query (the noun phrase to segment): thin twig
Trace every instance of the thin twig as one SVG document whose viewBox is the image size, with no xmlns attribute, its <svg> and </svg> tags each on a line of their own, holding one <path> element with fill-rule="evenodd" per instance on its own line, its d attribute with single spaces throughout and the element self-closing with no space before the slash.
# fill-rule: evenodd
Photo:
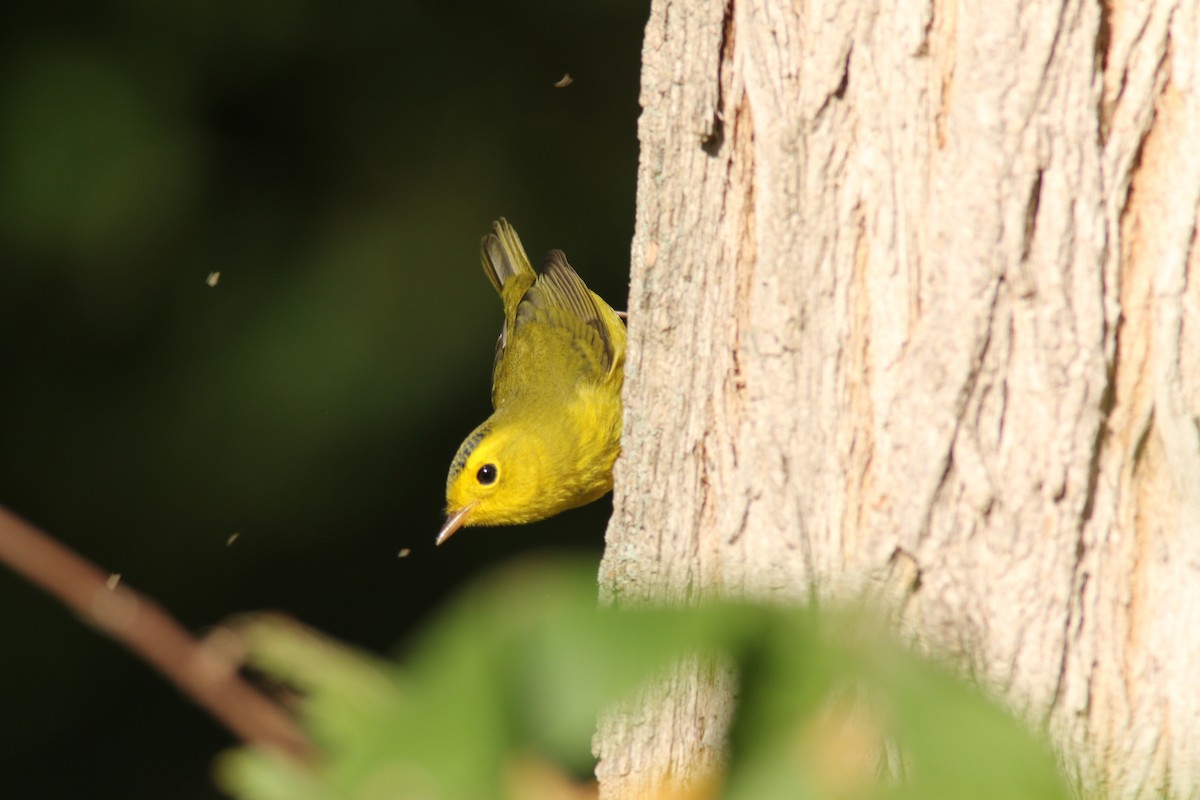
<svg viewBox="0 0 1200 800">
<path fill-rule="evenodd" d="M 150 664 L 181 691 L 246 743 L 274 749 L 296 758 L 307 759 L 315 756 L 315 748 L 288 714 L 241 677 L 236 665 L 202 644 L 152 600 L 118 582 L 79 555 L 0 506 L 0 561 L 41 589 L 54 596 L 96 628 L 122 644 Z"/>
</svg>

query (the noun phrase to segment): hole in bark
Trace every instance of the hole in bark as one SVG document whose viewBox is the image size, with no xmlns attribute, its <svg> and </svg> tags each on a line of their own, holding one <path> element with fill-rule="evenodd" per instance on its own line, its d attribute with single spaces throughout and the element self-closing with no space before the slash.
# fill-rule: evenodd
<svg viewBox="0 0 1200 800">
<path fill-rule="evenodd" d="M 849 77 L 849 53 L 843 68 L 840 81 L 832 96 L 838 100 L 843 100 L 848 89 Z"/>
<path fill-rule="evenodd" d="M 714 114 L 711 131 L 701 139 L 701 147 L 706 154 L 713 157 L 717 156 L 724 141 L 724 136 L 723 123 L 718 114 Z"/>
</svg>

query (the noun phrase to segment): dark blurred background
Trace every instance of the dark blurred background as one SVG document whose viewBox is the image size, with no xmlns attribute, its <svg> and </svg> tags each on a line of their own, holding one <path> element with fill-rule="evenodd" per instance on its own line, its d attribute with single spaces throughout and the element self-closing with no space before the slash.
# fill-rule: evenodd
<svg viewBox="0 0 1200 800">
<path fill-rule="evenodd" d="M 157 600 L 197 633 L 242 610 L 279 609 L 355 645 L 388 653 L 466 579 L 515 555 L 552 549 L 601 551 L 609 500 L 537 525 L 508 529 L 469 529 L 436 550 L 447 466 L 461 439 L 490 412 L 488 383 L 501 306 L 478 266 L 478 240 L 501 213 L 515 224 L 536 263 L 548 248 L 561 247 L 594 290 L 623 308 L 634 210 L 639 53 L 648 2 L 461 4 L 431 2 L 323 3 L 301 0 L 12 4 L 0 18 L 0 501 Z M 0 795 L 15 797 L 213 798 L 209 763 L 230 737 L 140 662 L 0 567 Z M 573 85 L 552 86 L 569 71 Z"/>
</svg>

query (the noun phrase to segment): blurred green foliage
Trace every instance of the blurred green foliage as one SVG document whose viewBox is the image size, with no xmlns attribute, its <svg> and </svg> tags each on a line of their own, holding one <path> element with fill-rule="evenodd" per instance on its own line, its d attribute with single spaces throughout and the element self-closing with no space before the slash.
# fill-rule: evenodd
<svg viewBox="0 0 1200 800">
<path fill-rule="evenodd" d="M 716 657 L 733 667 L 739 686 L 728 772 L 710 796 L 740 800 L 852 797 L 984 800 L 1049 800 L 1067 797 L 1048 750 L 981 694 L 882 635 L 864 615 L 745 605 L 711 605 L 691 610 L 596 610 L 594 564 L 526 562 L 472 587 L 423 632 L 399 663 L 354 652 L 282 618 L 265 618 L 243 624 L 252 662 L 301 692 L 300 716 L 325 755 L 311 767 L 246 747 L 221 757 L 218 780 L 242 800 L 339 800 L 533 797 L 531 789 L 513 784 L 512 766 L 531 753 L 569 772 L 586 772 L 597 712 L 661 673 L 682 656 Z M 885 743 L 895 751 L 894 771 L 880 770 L 872 756 Z"/>
<path fill-rule="evenodd" d="M 501 309 L 478 264 L 478 241 L 499 214 L 513 221 L 533 255 L 561 246 L 590 285 L 619 307 L 624 304 L 634 207 L 638 69 L 647 2 L 470 4 L 392 1 L 345 4 L 301 0 L 49 2 L 6 7 L 0 20 L 0 501 L 155 598 L 195 630 L 247 609 L 278 608 L 360 646 L 380 651 L 404 635 L 432 605 L 477 571 L 516 552 L 558 545 L 599 554 L 608 501 L 526 529 L 466 532 L 435 552 L 446 470 L 459 441 L 489 410 L 488 380 Z M 122 650 L 85 629 L 53 602 L 0 569 L 0 709 L 5 794 L 42 797 L 215 798 L 206 765 L 228 736 Z M 567 71 L 576 79 L 567 89 L 552 86 Z"/>
</svg>

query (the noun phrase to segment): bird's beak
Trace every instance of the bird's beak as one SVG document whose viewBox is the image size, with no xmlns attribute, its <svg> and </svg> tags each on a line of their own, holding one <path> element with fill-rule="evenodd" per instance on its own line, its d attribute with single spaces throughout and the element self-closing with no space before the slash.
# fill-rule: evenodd
<svg viewBox="0 0 1200 800">
<path fill-rule="evenodd" d="M 463 526 L 470 512 L 474 507 L 473 503 L 464 507 L 447 518 L 446 522 L 438 534 L 435 540 L 435 545 L 441 545 L 456 532 L 459 528 Z"/>
</svg>

